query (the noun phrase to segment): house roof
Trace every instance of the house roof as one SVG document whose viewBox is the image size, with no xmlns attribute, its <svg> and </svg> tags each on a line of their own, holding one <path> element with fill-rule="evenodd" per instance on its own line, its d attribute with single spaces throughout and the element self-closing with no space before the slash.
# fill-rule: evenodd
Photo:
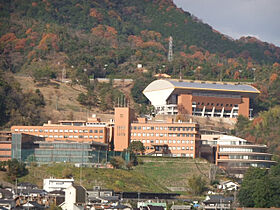
<svg viewBox="0 0 280 210">
<path fill-rule="evenodd" d="M 0 193 L 2 194 L 2 198 L 8 199 L 12 199 L 13 197 L 13 193 L 11 191 L 3 189 L 0 189 Z"/>
<path fill-rule="evenodd" d="M 189 205 L 172 205 L 171 208 L 172 210 L 176 210 L 187 209 L 191 209 L 191 206 Z"/>
<path fill-rule="evenodd" d="M 207 204 L 212 203 L 229 203 L 233 202 L 234 198 L 232 197 L 225 197 L 221 195 L 210 195 L 208 200 L 203 201 L 203 203 Z"/>
</svg>

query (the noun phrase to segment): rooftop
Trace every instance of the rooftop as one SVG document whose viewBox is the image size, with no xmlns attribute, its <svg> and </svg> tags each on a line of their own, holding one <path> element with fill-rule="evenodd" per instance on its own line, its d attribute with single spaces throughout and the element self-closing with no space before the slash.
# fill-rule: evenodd
<svg viewBox="0 0 280 210">
<path fill-rule="evenodd" d="M 180 80 L 166 79 L 162 79 L 160 80 L 156 80 L 149 84 L 143 92 L 148 92 L 157 90 L 168 89 L 172 89 L 170 88 L 177 89 L 182 89 L 201 90 L 224 91 L 237 92 L 256 93 L 256 94 L 260 93 L 260 91 L 250 85 L 237 83 L 217 82 L 203 81 Z"/>
</svg>

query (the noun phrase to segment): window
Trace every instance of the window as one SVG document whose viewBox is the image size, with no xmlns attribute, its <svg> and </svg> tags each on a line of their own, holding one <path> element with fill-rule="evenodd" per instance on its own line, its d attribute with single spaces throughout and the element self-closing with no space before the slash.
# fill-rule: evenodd
<svg viewBox="0 0 280 210">
<path fill-rule="evenodd" d="M 191 145 L 190 150 L 193 150 L 193 146 L 192 147 Z"/>
<path fill-rule="evenodd" d="M 59 130 L 59 132 L 63 132 L 63 130 Z"/>
<path fill-rule="evenodd" d="M 146 133 L 141 134 L 144 136 L 142 137 L 146 136 Z"/>
<path fill-rule="evenodd" d="M 159 140 L 156 140 L 156 143 L 159 143 Z"/>
<path fill-rule="evenodd" d="M 143 128 L 142 126 L 143 130 L 146 130 L 146 127 L 144 125 Z"/>
<path fill-rule="evenodd" d="M 176 140 L 173 140 L 174 145 L 176 142 Z"/>
<path fill-rule="evenodd" d="M 172 143 L 172 140 L 167 141 L 170 143 Z"/>
<path fill-rule="evenodd" d="M 70 133 L 73 133 L 73 130 L 69 130 Z"/>
<path fill-rule="evenodd" d="M 146 143 L 146 140 L 142 140 L 142 143 Z"/>
<path fill-rule="evenodd" d="M 150 140 L 147 140 L 147 143 L 150 143 Z"/>
<path fill-rule="evenodd" d="M 58 132 L 57 128 L 56 130 L 55 128 L 54 132 Z"/>
<path fill-rule="evenodd" d="M 179 140 L 177 140 L 177 143 L 180 144 L 182 142 Z"/>
</svg>

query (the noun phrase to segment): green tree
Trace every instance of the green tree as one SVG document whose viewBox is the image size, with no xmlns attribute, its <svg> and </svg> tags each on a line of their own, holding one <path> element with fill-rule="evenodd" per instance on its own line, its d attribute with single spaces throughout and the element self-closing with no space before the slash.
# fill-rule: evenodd
<svg viewBox="0 0 280 210">
<path fill-rule="evenodd" d="M 134 141 L 130 142 L 130 143 L 128 147 L 128 151 L 138 154 L 140 153 L 143 154 L 145 150 L 145 148 L 142 142 L 140 141 Z"/>
<path fill-rule="evenodd" d="M 8 160 L 7 164 L 8 166 L 8 174 L 12 181 L 13 181 L 17 178 L 24 176 L 28 174 L 28 169 L 27 169 L 25 164 L 22 162 L 20 162 L 16 159 L 11 159 L 13 160 Z"/>
<path fill-rule="evenodd" d="M 190 190 L 193 195 L 200 195 L 205 191 L 206 185 L 206 180 L 200 175 L 198 176 L 194 175 L 188 179 L 188 186 Z"/>
<path fill-rule="evenodd" d="M 110 162 L 114 168 L 119 169 L 123 168 L 125 165 L 125 160 L 120 156 L 114 156 L 116 157 L 112 157 L 110 161 Z"/>
<path fill-rule="evenodd" d="M 280 207 L 280 203 L 279 199 L 280 195 L 280 179 L 279 168 L 280 168 L 279 163 L 268 171 L 266 169 L 256 168 L 249 168 L 245 174 L 240 190 L 238 194 L 238 199 L 242 207 L 268 208 L 273 207 Z"/>
</svg>

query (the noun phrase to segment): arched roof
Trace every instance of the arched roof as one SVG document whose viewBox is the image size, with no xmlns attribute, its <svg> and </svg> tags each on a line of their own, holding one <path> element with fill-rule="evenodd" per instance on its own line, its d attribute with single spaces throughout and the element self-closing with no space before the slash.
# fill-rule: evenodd
<svg viewBox="0 0 280 210">
<path fill-rule="evenodd" d="M 195 90 L 220 91 L 233 92 L 254 93 L 256 94 L 261 93 L 257 89 L 250 85 L 221 82 L 209 82 L 199 81 L 201 82 L 194 81 L 190 81 L 168 80 L 160 79 L 162 80 L 156 80 L 151 83 L 144 89 L 143 93 L 147 92 L 163 90 L 164 89 L 184 89 Z"/>
</svg>

